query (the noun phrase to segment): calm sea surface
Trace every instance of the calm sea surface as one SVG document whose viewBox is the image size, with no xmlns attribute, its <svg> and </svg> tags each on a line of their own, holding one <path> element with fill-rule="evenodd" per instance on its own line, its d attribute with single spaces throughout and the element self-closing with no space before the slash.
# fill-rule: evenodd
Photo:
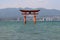
<svg viewBox="0 0 60 40">
<path fill-rule="evenodd" d="M 60 22 L 39 22 L 39 20 L 36 24 L 36 25 L 32 22 L 34 21 L 28 21 L 27 24 L 25 24 L 21 21 L 17 22 L 19 21 L 0 21 L 0 40 L 60 40 Z"/>
</svg>

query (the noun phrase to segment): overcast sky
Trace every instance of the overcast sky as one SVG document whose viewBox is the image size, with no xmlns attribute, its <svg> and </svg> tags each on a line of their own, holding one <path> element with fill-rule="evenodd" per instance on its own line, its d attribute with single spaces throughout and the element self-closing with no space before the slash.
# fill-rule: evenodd
<svg viewBox="0 0 60 40">
<path fill-rule="evenodd" d="M 60 0 L 0 0 L 0 9 L 3 8 L 21 8 L 19 7 L 23 8 L 27 7 L 32 8 L 45 8 L 52 9 L 56 9 L 60 10 Z"/>
</svg>

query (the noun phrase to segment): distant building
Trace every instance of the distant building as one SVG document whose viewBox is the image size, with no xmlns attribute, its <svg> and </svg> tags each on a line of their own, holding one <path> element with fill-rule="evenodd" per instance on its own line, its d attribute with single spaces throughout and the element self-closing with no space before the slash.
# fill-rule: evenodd
<svg viewBox="0 0 60 40">
<path fill-rule="evenodd" d="M 46 21 L 53 21 L 53 18 L 49 17 L 48 18 L 47 16 Z"/>
</svg>

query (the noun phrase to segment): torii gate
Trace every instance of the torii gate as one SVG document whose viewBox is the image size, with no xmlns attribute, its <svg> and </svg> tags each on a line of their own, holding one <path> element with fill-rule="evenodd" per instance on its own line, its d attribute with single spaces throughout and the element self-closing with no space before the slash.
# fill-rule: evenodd
<svg viewBox="0 0 60 40">
<path fill-rule="evenodd" d="M 33 15 L 34 17 L 34 24 L 36 24 L 36 15 L 38 15 L 38 12 L 41 10 L 19 10 L 23 13 L 21 14 L 24 15 L 24 22 L 26 25 L 26 15 Z"/>
</svg>

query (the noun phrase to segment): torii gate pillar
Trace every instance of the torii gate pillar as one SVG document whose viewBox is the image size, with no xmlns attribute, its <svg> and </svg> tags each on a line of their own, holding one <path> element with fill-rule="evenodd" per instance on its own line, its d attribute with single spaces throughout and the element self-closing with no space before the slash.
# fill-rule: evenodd
<svg viewBox="0 0 60 40">
<path fill-rule="evenodd" d="M 34 22 L 36 25 L 36 16 L 34 14 Z"/>
<path fill-rule="evenodd" d="M 40 10 L 19 10 L 23 13 L 21 14 L 24 15 L 24 22 L 26 25 L 26 15 L 34 15 L 34 21 L 33 19 L 35 25 L 36 23 L 36 16 Z"/>
<path fill-rule="evenodd" d="M 26 25 L 26 16 L 24 16 L 24 22 Z"/>
</svg>

